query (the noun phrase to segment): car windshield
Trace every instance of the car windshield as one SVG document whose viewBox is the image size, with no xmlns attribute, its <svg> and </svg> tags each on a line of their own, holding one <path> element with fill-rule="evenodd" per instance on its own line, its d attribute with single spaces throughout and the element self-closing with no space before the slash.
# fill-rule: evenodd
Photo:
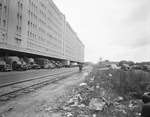
<svg viewBox="0 0 150 117">
<path fill-rule="evenodd" d="M 27 62 L 22 62 L 23 65 L 27 64 L 25 63 Z"/>
<path fill-rule="evenodd" d="M 21 61 L 17 61 L 18 64 L 22 64 Z"/>
<path fill-rule="evenodd" d="M 0 61 L 1 66 L 2 65 L 5 65 L 7 63 L 4 61 Z"/>
</svg>

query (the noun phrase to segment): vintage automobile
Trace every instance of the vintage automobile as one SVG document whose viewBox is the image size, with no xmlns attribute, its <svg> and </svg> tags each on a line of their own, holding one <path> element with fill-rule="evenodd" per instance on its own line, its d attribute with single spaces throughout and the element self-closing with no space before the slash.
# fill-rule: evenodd
<svg viewBox="0 0 150 117">
<path fill-rule="evenodd" d="M 41 66 L 35 63 L 36 62 L 31 62 L 30 65 L 31 65 L 31 69 L 41 69 Z"/>
<path fill-rule="evenodd" d="M 11 71 L 12 69 L 11 65 L 7 64 L 6 63 L 6 62 L 1 60 L 0 63 L 0 71 Z"/>
<path fill-rule="evenodd" d="M 14 70 L 23 71 L 27 70 L 27 66 L 22 64 L 21 62 L 16 62 L 15 60 L 12 64 L 13 71 Z"/>
</svg>

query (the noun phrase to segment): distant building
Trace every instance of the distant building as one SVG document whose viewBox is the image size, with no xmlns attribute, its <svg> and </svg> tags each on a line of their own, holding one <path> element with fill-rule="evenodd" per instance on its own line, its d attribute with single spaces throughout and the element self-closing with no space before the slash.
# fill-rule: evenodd
<svg viewBox="0 0 150 117">
<path fill-rule="evenodd" d="M 67 60 L 81 62 L 85 61 L 84 60 L 84 45 L 80 40 L 77 35 L 77 34 L 66 20 L 65 15 L 61 13 L 55 4 L 52 0 L 0 0 L 0 56 L 8 56 L 14 54 L 12 55 L 28 56 L 28 54 L 30 54 L 49 57 Z"/>
</svg>

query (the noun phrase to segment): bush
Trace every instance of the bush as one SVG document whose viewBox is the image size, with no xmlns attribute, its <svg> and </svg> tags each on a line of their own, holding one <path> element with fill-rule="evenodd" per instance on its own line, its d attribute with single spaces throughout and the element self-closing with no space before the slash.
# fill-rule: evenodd
<svg viewBox="0 0 150 117">
<path fill-rule="evenodd" d="M 119 94 L 124 97 L 129 95 L 133 96 L 137 98 L 141 98 L 142 95 L 149 90 L 150 82 L 150 74 L 142 71 L 129 71 L 119 70 L 115 70 L 111 72 L 112 76 L 111 82 L 112 86 L 113 89 Z"/>
<path fill-rule="evenodd" d="M 91 73 L 90 72 L 90 77 L 94 77 L 95 78 L 93 83 L 88 83 L 89 80 L 87 79 L 87 83 L 93 86 L 94 86 L 96 92 L 96 88 L 95 88 L 98 83 L 104 88 L 106 88 L 106 90 L 110 88 L 116 93 L 121 96 L 125 98 L 125 99 L 129 97 L 130 96 L 138 98 L 142 98 L 141 97 L 144 93 L 149 91 L 150 89 L 150 73 L 145 72 L 141 71 L 137 71 L 131 70 L 132 71 L 117 70 L 113 69 L 109 70 L 98 70 L 100 69 L 96 66 L 97 67 L 93 67 L 93 69 Z M 111 74 L 113 76 L 108 76 Z M 97 93 L 96 95 L 98 95 Z"/>
</svg>

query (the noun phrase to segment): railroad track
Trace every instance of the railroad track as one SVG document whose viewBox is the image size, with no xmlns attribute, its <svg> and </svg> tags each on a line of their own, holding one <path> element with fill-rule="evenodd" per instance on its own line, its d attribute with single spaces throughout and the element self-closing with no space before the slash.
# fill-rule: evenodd
<svg viewBox="0 0 150 117">
<path fill-rule="evenodd" d="M 69 70 L 71 71 L 67 71 L 55 74 L 48 75 L 40 77 L 30 79 L 21 81 L 8 84 L 7 84 L 0 86 L 0 101 L 6 101 L 18 96 L 24 94 L 28 93 L 42 87 L 56 82 L 60 80 L 64 79 L 72 75 L 73 74 L 78 72 L 78 70 Z"/>
</svg>

